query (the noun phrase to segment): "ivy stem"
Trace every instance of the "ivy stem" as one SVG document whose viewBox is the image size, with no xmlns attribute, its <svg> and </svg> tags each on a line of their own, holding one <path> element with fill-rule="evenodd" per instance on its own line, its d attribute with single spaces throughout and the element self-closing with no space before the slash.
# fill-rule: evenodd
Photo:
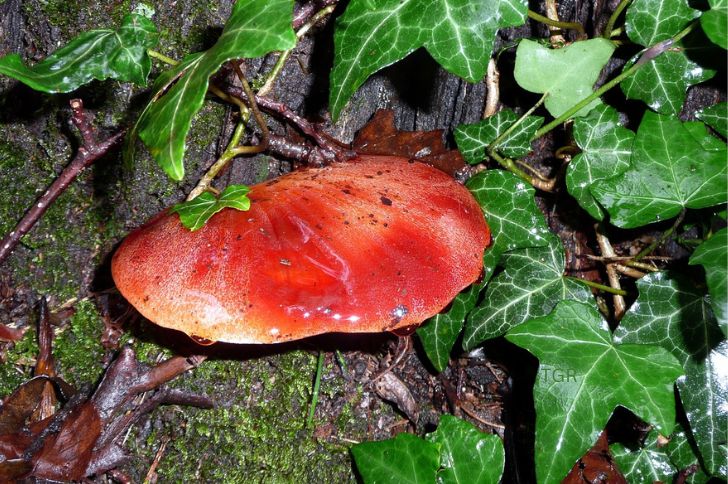
<svg viewBox="0 0 728 484">
<path fill-rule="evenodd" d="M 613 36 L 614 30 L 614 26 L 619 17 L 624 10 L 631 2 L 631 0 L 622 0 L 618 5 L 611 15 L 605 28 L 603 35 L 604 38 L 609 39 Z"/>
<path fill-rule="evenodd" d="M 549 26 L 555 27 L 563 29 L 569 29 L 578 31 L 582 35 L 586 35 L 584 28 L 580 23 L 574 22 L 569 22 L 557 21 L 544 16 L 537 13 L 529 9 L 527 13 L 528 17 L 538 22 L 545 24 Z"/>
<path fill-rule="evenodd" d="M 683 208 L 675 220 L 672 226 L 663 233 L 659 238 L 655 240 L 648 246 L 638 253 L 633 259 L 633 261 L 638 261 L 651 253 L 658 247 L 664 243 L 674 232 L 682 222 L 684 219 L 686 214 L 686 210 L 687 209 Z"/>
<path fill-rule="evenodd" d="M 613 79 L 606 83 L 566 111 L 554 120 L 537 130 L 532 139 L 536 139 L 549 132 L 570 118 L 580 110 L 609 90 L 620 83 L 625 79 L 631 76 L 643 66 L 670 48 L 692 30 L 697 23 L 693 22 L 680 32 L 673 37 L 664 41 L 658 43 L 646 49 L 638 60 L 629 68 Z"/>
<path fill-rule="evenodd" d="M 323 351 L 319 351 L 316 371 L 312 393 L 312 397 L 306 422 L 306 428 L 310 428 L 313 424 L 314 416 L 320 390 L 320 385 L 323 371 L 324 361 L 324 355 Z"/>
<path fill-rule="evenodd" d="M 604 292 L 622 296 L 626 296 L 628 293 L 622 289 L 618 289 L 602 284 L 572 276 L 566 276 L 567 279 L 573 280 L 583 284 L 590 287 L 598 289 Z"/>
<path fill-rule="evenodd" d="M 541 97 L 535 104 L 510 126 L 505 130 L 489 145 L 487 149 L 489 152 L 494 151 L 501 142 L 505 139 L 529 116 L 540 106 L 541 106 L 547 97 L 548 93 L 544 93 Z"/>
<path fill-rule="evenodd" d="M 258 91 L 258 96 L 265 96 L 271 91 L 285 64 L 293 51 L 292 48 L 281 53 L 275 65 L 269 73 L 263 86 Z M 323 18 L 332 13 L 335 9 L 335 5 L 331 5 L 323 9 L 322 9 L 312 16 L 310 20 L 299 29 L 296 33 L 297 39 L 301 39 L 311 28 Z"/>
<path fill-rule="evenodd" d="M 147 49 L 147 53 L 150 57 L 155 58 L 159 60 L 164 63 L 174 66 L 178 65 L 179 63 L 178 61 L 159 52 L 155 51 L 151 49 Z"/>
</svg>

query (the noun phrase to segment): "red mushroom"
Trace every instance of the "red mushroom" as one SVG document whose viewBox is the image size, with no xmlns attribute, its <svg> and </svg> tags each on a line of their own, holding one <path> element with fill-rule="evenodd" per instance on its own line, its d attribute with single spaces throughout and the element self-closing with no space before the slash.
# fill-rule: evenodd
<svg viewBox="0 0 728 484">
<path fill-rule="evenodd" d="M 459 291 L 475 281 L 481 272 L 483 252 L 491 237 L 480 208 L 468 190 L 443 173 L 427 165 L 400 157 L 362 156 L 352 161 L 333 164 L 327 167 L 303 169 L 251 187 L 249 212 L 225 209 L 212 217 L 202 229 L 192 232 L 182 227 L 178 215 L 166 211 L 129 235 L 112 258 L 112 275 L 120 291 L 146 318 L 162 326 L 180 330 L 196 338 L 237 343 L 272 343 L 293 340 L 328 332 L 381 332 L 418 324 L 443 309 Z"/>
</svg>

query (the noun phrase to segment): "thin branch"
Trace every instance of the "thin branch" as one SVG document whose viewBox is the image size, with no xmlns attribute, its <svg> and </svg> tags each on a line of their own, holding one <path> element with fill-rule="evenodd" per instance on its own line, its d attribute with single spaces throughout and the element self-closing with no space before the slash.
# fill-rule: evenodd
<svg viewBox="0 0 728 484">
<path fill-rule="evenodd" d="M 595 227 L 596 236 L 602 255 L 606 257 L 612 257 L 616 256 L 608 237 L 604 234 L 602 226 L 598 224 Z M 616 321 L 620 321 L 626 310 L 626 304 L 623 296 L 618 294 L 613 294 L 613 300 Z M 607 264 L 606 267 L 607 276 L 611 287 L 618 290 L 621 290 L 621 284 L 616 269 L 613 264 Z"/>
<path fill-rule="evenodd" d="M 671 237 L 674 232 L 677 228 L 683 221 L 686 214 L 686 210 L 687 209 L 683 208 L 678 216 L 672 226 L 663 233 L 659 238 L 654 241 L 647 247 L 638 253 L 633 259 L 634 261 L 638 261 L 650 254 L 658 247 Z"/>
<path fill-rule="evenodd" d="M 488 63 L 485 82 L 486 88 L 486 100 L 483 115 L 483 119 L 494 115 L 498 112 L 499 98 L 499 84 L 500 74 L 498 70 L 496 60 L 492 57 Z"/>
<path fill-rule="evenodd" d="M 70 103 L 72 112 L 71 122 L 79 131 L 82 142 L 75 156 L 43 194 L 27 212 L 12 231 L 0 241 L 0 265 L 4 262 L 20 241 L 23 236 L 28 233 L 55 200 L 60 196 L 82 171 L 108 152 L 117 142 L 123 138 L 125 131 L 122 130 L 103 140 L 98 140 L 92 124 L 93 116 L 83 109 L 82 99 L 72 99 Z"/>
</svg>

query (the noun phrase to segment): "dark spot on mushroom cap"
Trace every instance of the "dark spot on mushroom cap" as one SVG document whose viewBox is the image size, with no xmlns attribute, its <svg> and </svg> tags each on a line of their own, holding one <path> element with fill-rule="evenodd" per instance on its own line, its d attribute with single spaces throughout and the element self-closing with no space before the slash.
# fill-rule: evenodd
<svg viewBox="0 0 728 484">
<path fill-rule="evenodd" d="M 380 199 L 382 204 L 386 206 L 391 206 L 393 202 L 392 201 L 392 200 L 384 196 L 381 196 Z"/>
</svg>

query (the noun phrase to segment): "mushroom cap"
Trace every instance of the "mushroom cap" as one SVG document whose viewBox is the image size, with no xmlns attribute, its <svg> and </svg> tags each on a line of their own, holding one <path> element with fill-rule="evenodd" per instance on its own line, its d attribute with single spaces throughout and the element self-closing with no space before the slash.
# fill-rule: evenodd
<svg viewBox="0 0 728 484">
<path fill-rule="evenodd" d="M 236 343 L 279 343 L 328 332 L 381 332 L 418 324 L 442 310 L 461 290 L 479 278 L 483 253 L 491 235 L 479 205 L 466 188 L 433 167 L 401 157 L 361 156 L 353 160 L 324 167 L 302 169 L 250 187 L 250 211 L 225 209 L 213 216 L 200 230 L 192 232 L 183 227 L 177 214 L 165 211 L 129 235 L 116 252 L 112 261 L 112 275 L 120 293 L 148 319 L 164 327 L 180 330 L 195 338 Z"/>
</svg>

